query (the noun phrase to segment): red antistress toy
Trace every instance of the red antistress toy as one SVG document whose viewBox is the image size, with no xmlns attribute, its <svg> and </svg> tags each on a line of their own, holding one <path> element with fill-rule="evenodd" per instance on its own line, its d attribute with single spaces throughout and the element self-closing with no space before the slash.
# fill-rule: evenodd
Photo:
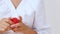
<svg viewBox="0 0 60 34">
<path fill-rule="evenodd" d="M 10 18 L 13 23 L 14 24 L 19 23 L 20 20 L 17 18 Z"/>
</svg>

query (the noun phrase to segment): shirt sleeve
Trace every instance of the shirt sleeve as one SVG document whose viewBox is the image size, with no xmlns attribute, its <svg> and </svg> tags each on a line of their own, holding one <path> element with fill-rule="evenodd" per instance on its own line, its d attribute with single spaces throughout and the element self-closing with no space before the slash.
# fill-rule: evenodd
<svg viewBox="0 0 60 34">
<path fill-rule="evenodd" d="M 35 1 L 31 1 L 32 5 L 33 9 L 34 7 L 35 13 L 34 21 L 33 28 L 36 32 L 37 31 L 38 34 L 50 34 L 50 26 L 46 24 L 48 23 L 45 22 L 46 18 L 45 20 L 45 10 L 43 0 L 37 0 L 39 1 L 36 0 Z"/>
</svg>

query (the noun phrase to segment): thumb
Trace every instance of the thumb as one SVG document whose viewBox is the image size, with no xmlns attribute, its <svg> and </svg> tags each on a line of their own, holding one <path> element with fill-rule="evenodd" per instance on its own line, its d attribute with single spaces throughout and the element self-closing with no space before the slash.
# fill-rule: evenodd
<svg viewBox="0 0 60 34">
<path fill-rule="evenodd" d="M 22 22 L 22 18 L 23 17 L 19 16 L 20 22 Z"/>
</svg>

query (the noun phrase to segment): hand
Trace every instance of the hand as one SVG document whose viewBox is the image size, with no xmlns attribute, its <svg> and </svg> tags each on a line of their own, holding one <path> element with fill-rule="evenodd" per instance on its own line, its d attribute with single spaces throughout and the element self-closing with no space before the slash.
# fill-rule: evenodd
<svg viewBox="0 0 60 34">
<path fill-rule="evenodd" d="M 2 33 L 8 31 L 10 29 L 10 24 L 9 24 L 11 21 L 9 19 L 4 18 L 0 21 L 0 33 Z M 8 23 L 9 22 L 9 23 Z"/>
<path fill-rule="evenodd" d="M 20 17 L 20 19 L 19 23 L 18 23 L 11 25 L 11 27 L 15 32 L 19 32 L 23 30 L 22 29 L 24 25 L 22 22 L 22 17 Z M 20 29 L 20 27 L 21 27 L 21 28 Z"/>
<path fill-rule="evenodd" d="M 11 25 L 11 29 L 12 27 L 13 31 L 18 32 L 23 32 L 25 34 L 37 34 L 36 31 L 33 30 L 27 26 L 22 22 L 22 17 L 20 17 L 20 21 L 21 20 L 19 23 Z"/>
</svg>

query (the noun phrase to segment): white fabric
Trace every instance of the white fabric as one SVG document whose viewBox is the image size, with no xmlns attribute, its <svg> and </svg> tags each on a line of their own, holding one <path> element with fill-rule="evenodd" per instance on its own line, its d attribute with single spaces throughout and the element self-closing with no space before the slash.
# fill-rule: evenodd
<svg viewBox="0 0 60 34">
<path fill-rule="evenodd" d="M 16 10 L 10 0 L 0 0 L 0 20 L 4 18 L 15 17 L 19 18 L 18 17 L 18 16 L 22 16 L 24 24 L 25 24 L 30 27 L 34 29 L 33 30 L 37 31 L 38 34 L 49 34 L 49 27 L 45 22 L 45 14 L 44 10 L 45 12 L 44 7 L 42 0 L 22 0 L 22 1 L 17 8 Z M 11 31 L 8 31 L 8 34 L 13 34 L 15 32 Z"/>
</svg>

